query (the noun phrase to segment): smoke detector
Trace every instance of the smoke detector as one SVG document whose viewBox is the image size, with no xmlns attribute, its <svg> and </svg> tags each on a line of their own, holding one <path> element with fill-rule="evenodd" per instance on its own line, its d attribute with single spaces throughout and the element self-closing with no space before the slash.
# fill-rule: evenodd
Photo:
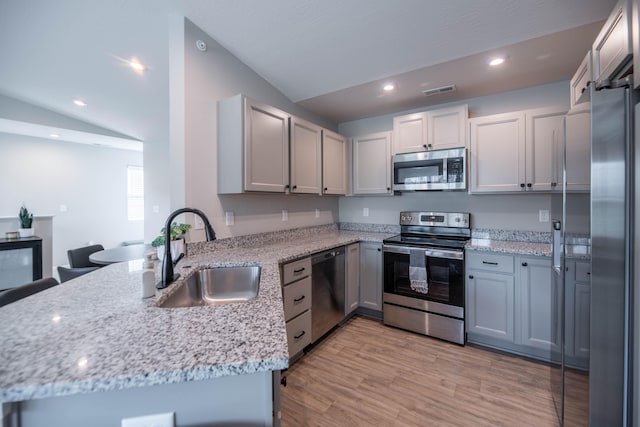
<svg viewBox="0 0 640 427">
<path fill-rule="evenodd" d="M 453 84 L 449 85 L 436 88 L 423 90 L 422 93 L 426 96 L 431 96 L 444 93 L 453 92 L 456 90 L 456 86 Z"/>
</svg>

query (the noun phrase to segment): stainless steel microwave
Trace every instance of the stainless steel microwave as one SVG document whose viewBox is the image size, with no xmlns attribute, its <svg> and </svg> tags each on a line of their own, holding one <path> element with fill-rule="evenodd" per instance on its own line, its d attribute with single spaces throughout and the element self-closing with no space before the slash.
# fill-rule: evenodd
<svg viewBox="0 0 640 427">
<path fill-rule="evenodd" d="M 393 191 L 449 190 L 466 190 L 466 149 L 461 147 L 456 149 L 438 150 L 393 155 Z"/>
</svg>

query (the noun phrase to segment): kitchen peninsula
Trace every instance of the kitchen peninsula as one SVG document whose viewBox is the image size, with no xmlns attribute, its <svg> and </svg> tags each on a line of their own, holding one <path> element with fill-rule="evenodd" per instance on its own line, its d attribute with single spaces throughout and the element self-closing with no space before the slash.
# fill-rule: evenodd
<svg viewBox="0 0 640 427">
<path fill-rule="evenodd" d="M 288 352 L 278 267 L 280 263 L 327 249 L 360 241 L 380 241 L 390 234 L 340 231 L 333 226 L 322 226 L 291 233 L 279 233 L 280 239 L 255 241 L 239 238 L 190 245 L 190 255 L 179 264 L 177 270 L 183 280 L 200 267 L 258 264 L 262 266 L 258 298 L 248 302 L 215 306 L 166 309 L 157 306 L 176 288 L 175 284 L 147 300 L 140 299 L 141 261 L 113 264 L 0 309 L 0 321 L 3 326 L 0 336 L 0 401 L 4 402 L 3 412 L 19 410 L 23 426 L 58 425 L 117 425 L 122 418 L 175 411 L 177 425 L 218 422 L 272 425 L 272 371 L 279 371 L 288 367 Z M 21 402 L 13 406 L 7 402 Z"/>
</svg>

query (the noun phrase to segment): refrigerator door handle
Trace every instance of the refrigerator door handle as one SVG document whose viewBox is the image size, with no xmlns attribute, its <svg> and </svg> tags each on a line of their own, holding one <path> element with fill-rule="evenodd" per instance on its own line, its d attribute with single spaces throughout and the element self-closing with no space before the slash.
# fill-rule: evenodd
<svg viewBox="0 0 640 427">
<path fill-rule="evenodd" d="M 553 220 L 552 223 L 553 232 L 552 233 L 552 264 L 553 268 L 558 270 L 561 269 L 561 260 L 562 242 L 561 237 L 562 229 L 562 225 L 561 221 L 557 220 Z"/>
</svg>

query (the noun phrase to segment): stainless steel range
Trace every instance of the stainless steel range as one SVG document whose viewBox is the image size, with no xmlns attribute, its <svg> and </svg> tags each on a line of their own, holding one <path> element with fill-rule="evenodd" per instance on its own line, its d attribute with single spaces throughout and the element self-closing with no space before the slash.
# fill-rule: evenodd
<svg viewBox="0 0 640 427">
<path fill-rule="evenodd" d="M 470 213 L 415 212 L 400 212 L 401 234 L 384 240 L 383 250 L 384 262 L 384 280 L 383 311 L 385 324 L 464 345 L 465 341 L 464 312 L 465 293 L 464 288 L 464 246 L 471 236 Z"/>
</svg>

